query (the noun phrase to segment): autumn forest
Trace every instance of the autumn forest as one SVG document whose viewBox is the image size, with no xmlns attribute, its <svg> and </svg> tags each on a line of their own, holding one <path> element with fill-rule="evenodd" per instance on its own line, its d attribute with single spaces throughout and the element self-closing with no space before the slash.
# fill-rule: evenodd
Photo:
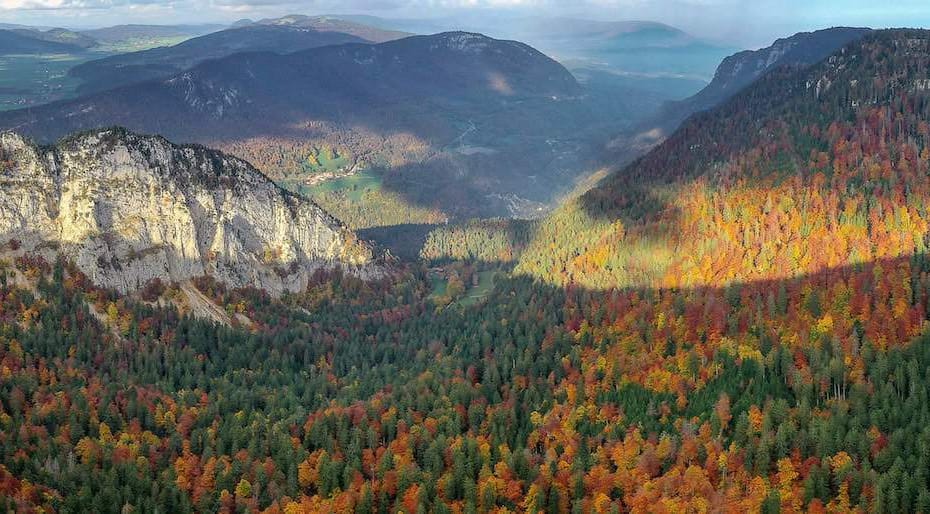
<svg viewBox="0 0 930 514">
<path fill-rule="evenodd" d="M 339 270 L 319 270 L 304 290 L 276 296 L 255 288 L 232 288 L 205 275 L 192 281 L 197 294 L 220 308 L 213 318 L 201 316 L 180 284 L 155 279 L 131 295 L 99 287 L 72 262 L 23 252 L 16 240 L 3 242 L 0 282 L 0 508 L 12 512 L 437 513 L 930 512 L 930 31 L 875 31 L 810 67 L 778 67 L 716 109 L 693 116 L 658 147 L 538 220 L 491 219 L 444 223 L 429 230 L 415 259 L 392 258 L 390 272 L 370 279 Z M 493 284 L 479 300 L 468 296 L 484 273 L 493 274 Z M 450 279 L 444 293 L 435 292 L 437 268 Z"/>
</svg>

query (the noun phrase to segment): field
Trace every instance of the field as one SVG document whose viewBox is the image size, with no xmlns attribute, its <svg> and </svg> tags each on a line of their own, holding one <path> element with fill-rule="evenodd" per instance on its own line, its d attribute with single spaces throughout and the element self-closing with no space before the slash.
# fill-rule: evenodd
<svg viewBox="0 0 930 514">
<path fill-rule="evenodd" d="M 435 299 L 446 295 L 447 290 L 448 286 L 448 280 L 442 276 L 438 274 L 431 274 L 431 283 L 433 288 L 430 296 Z"/>
<path fill-rule="evenodd" d="M 468 307 L 474 305 L 488 296 L 493 288 L 495 281 L 497 272 L 493 271 L 478 271 L 479 281 L 477 285 L 467 290 L 465 294 L 458 302 L 461 306 Z"/>
<path fill-rule="evenodd" d="M 478 276 L 478 284 L 473 286 L 469 283 L 465 292 L 454 304 L 464 307 L 470 307 L 475 305 L 489 295 L 494 286 L 498 272 L 493 270 L 475 272 Z M 431 273 L 430 278 L 432 286 L 431 298 L 437 300 L 447 295 L 448 291 L 448 279 L 440 273 Z"/>
<path fill-rule="evenodd" d="M 102 53 L 114 54 L 126 53 L 147 50 L 153 48 L 169 46 L 173 46 L 191 38 L 188 36 L 178 36 L 174 37 L 134 38 L 124 40 L 102 43 L 93 49 Z"/>
</svg>

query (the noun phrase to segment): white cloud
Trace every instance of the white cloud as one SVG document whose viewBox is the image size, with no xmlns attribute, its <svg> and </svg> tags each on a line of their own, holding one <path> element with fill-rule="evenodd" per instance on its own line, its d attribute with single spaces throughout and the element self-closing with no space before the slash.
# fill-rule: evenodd
<svg viewBox="0 0 930 514">
<path fill-rule="evenodd" d="M 0 0 L 0 8 L 7 9 L 55 9 L 69 7 L 82 7 L 83 2 L 78 2 L 71 0 Z"/>
<path fill-rule="evenodd" d="M 31 10 L 87 10 L 106 9 L 137 6 L 158 6 L 170 8 L 176 5 L 175 0 L 0 0 L 0 9 L 15 11 L 20 10 L 26 11 Z M 192 4 L 196 2 L 187 2 Z"/>
</svg>

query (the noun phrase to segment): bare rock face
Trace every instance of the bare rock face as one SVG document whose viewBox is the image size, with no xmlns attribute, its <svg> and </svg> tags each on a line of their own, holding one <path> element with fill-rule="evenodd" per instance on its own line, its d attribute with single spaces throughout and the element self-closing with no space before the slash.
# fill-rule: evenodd
<svg viewBox="0 0 930 514">
<path fill-rule="evenodd" d="M 314 270 L 339 266 L 363 276 L 377 273 L 370 248 L 311 201 L 283 190 L 244 161 L 198 146 L 176 146 L 159 137 L 141 136 L 119 129 L 105 129 L 71 136 L 54 147 L 38 147 L 13 132 L 0 133 L 0 244 L 17 238 L 27 249 L 57 251 L 71 259 L 97 284 L 126 292 L 139 288 L 151 279 L 178 280 L 209 274 L 232 287 L 255 286 L 275 294 L 303 289 Z"/>
</svg>

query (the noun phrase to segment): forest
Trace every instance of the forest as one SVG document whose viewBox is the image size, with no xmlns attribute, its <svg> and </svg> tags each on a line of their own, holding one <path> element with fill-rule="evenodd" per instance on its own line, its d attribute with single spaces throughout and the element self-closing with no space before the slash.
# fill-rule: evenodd
<svg viewBox="0 0 930 514">
<path fill-rule="evenodd" d="M 206 276 L 192 285 L 231 316 L 228 325 L 196 317 L 177 300 L 179 285 L 154 281 L 132 296 L 98 288 L 70 262 L 45 260 L 7 243 L 0 279 L 0 508 L 18 512 L 356 512 L 363 513 L 930 512 L 930 211 L 930 78 L 930 31 L 880 31 L 808 69 L 778 69 L 715 111 L 695 116 L 657 149 L 541 221 L 488 220 L 440 226 L 428 233 L 418 262 L 400 262 L 392 273 L 368 282 L 339 271 L 319 272 L 306 290 L 275 299 L 256 289 L 230 289 Z M 473 304 L 436 300 L 429 266 L 451 262 L 472 273 L 477 265 L 502 268 L 489 295 Z"/>
</svg>

